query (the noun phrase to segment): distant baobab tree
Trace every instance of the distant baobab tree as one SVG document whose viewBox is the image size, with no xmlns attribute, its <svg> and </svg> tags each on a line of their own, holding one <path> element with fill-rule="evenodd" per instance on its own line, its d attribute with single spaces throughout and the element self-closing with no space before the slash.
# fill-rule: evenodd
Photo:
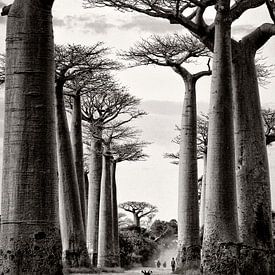
<svg viewBox="0 0 275 275">
<path fill-rule="evenodd" d="M 98 265 L 102 267 L 120 266 L 120 260 L 119 243 L 118 224 L 116 182 L 116 163 L 123 160 L 134 161 L 145 159 L 146 154 L 142 153 L 142 148 L 146 143 L 144 142 L 132 141 L 141 132 L 132 127 L 128 126 L 126 121 L 126 125 L 122 124 L 123 120 L 118 121 L 114 120 L 105 126 L 102 137 L 103 149 L 103 165 L 101 183 L 99 217 L 98 256 Z"/>
<path fill-rule="evenodd" d="M 59 177 L 59 205 L 61 232 L 63 251 L 63 262 L 67 267 L 84 266 L 89 266 L 90 262 L 86 246 L 85 229 L 85 218 L 86 214 L 85 207 L 85 196 L 83 163 L 75 160 L 78 154 L 82 155 L 82 139 L 81 132 L 76 131 L 81 127 L 81 115 L 79 118 L 80 103 L 77 90 L 75 96 L 73 116 L 72 138 L 74 146 L 72 146 L 67 120 L 64 102 L 64 92 L 67 82 L 72 81 L 89 71 L 95 70 L 109 65 L 109 61 L 102 62 L 102 59 L 107 50 L 100 42 L 89 47 L 79 45 L 55 46 L 56 76 L 56 106 L 57 128 L 58 159 Z M 83 156 L 80 157 L 82 161 Z"/>
<path fill-rule="evenodd" d="M 102 159 L 104 135 L 104 130 L 109 129 L 116 129 L 132 121 L 133 120 L 146 114 L 146 113 L 138 108 L 140 100 L 129 93 L 126 88 L 119 83 L 112 75 L 108 75 L 106 81 L 102 81 L 103 85 L 95 91 L 92 88 L 93 82 L 91 82 L 87 92 L 82 97 L 81 110 L 82 108 L 82 119 L 89 129 L 87 143 L 90 148 L 89 167 L 88 215 L 87 222 L 87 245 L 90 257 L 93 259 L 93 263 L 96 264 L 97 260 L 97 256 L 99 216 L 100 193 L 102 176 Z"/>
<path fill-rule="evenodd" d="M 121 203 L 120 202 L 119 207 L 125 211 L 129 212 L 133 214 L 134 221 L 134 225 L 138 228 L 140 228 L 140 223 L 141 219 L 149 215 L 153 215 L 157 213 L 158 211 L 157 207 L 151 204 L 146 202 L 128 201 L 127 202 Z"/>
<path fill-rule="evenodd" d="M 73 45 L 55 45 L 55 52 L 56 74 L 56 92 L 59 91 L 60 95 L 60 106 L 63 101 L 64 95 L 70 96 L 72 113 L 71 126 L 71 143 L 69 137 L 69 133 L 61 130 L 59 138 L 70 143 L 69 147 L 72 147 L 72 156 L 64 157 L 60 163 L 74 168 L 75 169 L 69 168 L 67 172 L 69 181 L 71 181 L 70 187 L 73 181 L 77 181 L 74 184 L 78 186 L 79 192 L 81 210 L 84 228 L 86 227 L 86 219 L 85 192 L 83 160 L 83 154 L 81 120 L 81 95 L 87 91 L 89 83 L 93 82 L 93 88 L 95 89 L 106 79 L 102 78 L 104 72 L 113 69 L 117 69 L 121 66 L 116 62 L 108 58 L 109 50 L 102 42 L 98 42 L 91 46 Z M 70 174 L 75 170 L 76 178 Z M 67 138 L 62 139 L 62 135 L 67 135 Z M 69 151 L 63 151 L 63 153 Z M 69 166 L 67 164 L 71 162 Z"/>
<path fill-rule="evenodd" d="M 119 254 L 119 234 L 118 230 L 119 226 L 118 214 L 117 195 L 117 186 L 116 177 L 117 165 L 122 162 L 127 161 L 143 161 L 147 159 L 148 155 L 143 152 L 144 147 L 151 143 L 142 141 L 137 139 L 138 135 L 131 127 L 125 126 L 126 129 L 122 129 L 122 132 L 127 131 L 125 132 L 130 132 L 135 133 L 134 137 L 128 137 L 126 141 L 118 142 L 113 142 L 111 146 L 111 150 L 113 155 L 113 158 L 111 164 L 111 177 L 112 199 L 113 223 L 113 236 L 114 252 L 114 256 L 118 258 Z"/>
<path fill-rule="evenodd" d="M 143 39 L 128 50 L 121 53 L 122 58 L 130 61 L 129 66 L 151 65 L 164 66 L 173 69 L 182 79 L 185 85 L 185 92 L 182 110 L 179 145 L 180 145 L 179 160 L 178 210 L 178 259 L 178 270 L 199 261 L 200 256 L 199 219 L 197 178 L 196 125 L 197 114 L 196 107 L 196 83 L 201 77 L 211 75 L 211 72 L 208 60 L 208 69 L 193 74 L 188 71 L 186 67 L 188 63 L 194 63 L 198 57 L 209 57 L 209 50 L 198 40 L 192 36 L 188 35 L 175 34 L 173 35 L 153 35 L 147 39 Z"/>
</svg>

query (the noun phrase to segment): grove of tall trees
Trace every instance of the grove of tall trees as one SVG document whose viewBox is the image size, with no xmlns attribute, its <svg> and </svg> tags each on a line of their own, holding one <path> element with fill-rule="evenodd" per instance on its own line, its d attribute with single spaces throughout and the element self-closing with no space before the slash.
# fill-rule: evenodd
<svg viewBox="0 0 275 275">
<path fill-rule="evenodd" d="M 259 85 L 266 85 L 272 68 L 260 63 L 256 55 L 275 33 L 274 0 L 244 0 L 240 1 L 220 0 L 117 0 L 82 0 L 86 8 L 109 7 L 125 12 L 132 11 L 152 17 L 165 19 L 168 24 L 176 24 L 192 34 L 154 35 L 139 41 L 129 49 L 116 55 L 101 42 L 93 42 L 91 46 L 73 45 L 54 45 L 52 18 L 53 0 L 14 0 L 13 4 L 3 7 L 1 15 L 7 16 L 6 53 L 0 56 L 0 85 L 5 84 L 5 109 L 3 163 L 1 198 L 0 274 L 61 274 L 86 268 L 93 274 L 105 268 L 114 268 L 135 263 L 151 265 L 160 248 L 173 243 L 177 235 L 177 273 L 182 274 L 194 268 L 206 275 L 218 274 L 271 275 L 275 273 L 271 212 L 271 195 L 267 149 L 275 140 L 275 116 L 273 109 L 262 109 L 260 102 Z M 150 225 L 159 208 L 150 203 L 131 200 L 118 204 L 117 194 L 120 187 L 116 177 L 119 163 L 127 161 L 145 161 L 149 156 L 142 150 L 151 143 L 140 138 L 141 131 L 132 123 L 148 114 L 140 108 L 141 100 L 132 94 L 118 79 L 117 71 L 143 65 L 153 65 L 171 68 L 183 80 L 185 89 L 181 116 L 180 135 L 174 141 L 179 144 L 179 152 L 165 155 L 178 164 L 178 221 L 165 222 L 158 220 Z M 232 25 L 250 9 L 258 9 L 264 5 L 273 23 L 265 22 L 238 41 L 231 36 Z M 201 77 L 211 75 L 209 114 L 197 116 L 196 84 Z M 133 226 L 119 227 L 118 207 L 132 214 Z M 195 64 L 198 58 L 208 59 L 207 70 L 191 73 L 190 64 Z M 204 164 L 201 189 L 198 188 L 197 161 L 202 157 Z M 141 223 L 146 217 L 150 221 L 145 229 Z M 130 64 L 122 65 L 126 60 Z M 211 70 L 209 56 L 212 60 Z"/>
<path fill-rule="evenodd" d="M 227 205 L 231 210 L 220 207 L 217 215 L 212 212 L 211 216 L 223 217 L 221 212 L 233 211 L 231 223 L 232 229 L 231 240 L 238 241 L 238 233 L 243 246 L 241 250 L 241 270 L 258 273 L 262 271 L 271 273 L 271 256 L 270 252 L 273 248 L 273 244 L 271 232 L 271 206 L 270 185 L 267 156 L 260 109 L 259 94 L 255 63 L 255 54 L 274 34 L 275 28 L 273 23 L 264 23 L 239 41 L 232 39 L 230 33 L 230 25 L 250 9 L 259 7 L 266 4 L 270 12 L 271 19 L 275 22 L 272 10 L 272 3 L 268 1 L 238 1 L 231 4 L 218 1 L 172 1 L 168 2 L 160 1 L 146 1 L 142 0 L 136 1 L 119 1 L 107 0 L 103 1 L 91 0 L 85 0 L 87 7 L 114 7 L 121 11 L 135 11 L 149 16 L 162 18 L 173 24 L 179 24 L 190 31 L 200 39 L 210 50 L 214 51 L 214 60 L 217 49 L 221 51 L 226 39 L 230 39 L 230 45 L 224 46 L 225 50 L 229 50 L 228 58 L 232 60 L 232 70 L 227 70 L 228 77 L 232 75 L 232 88 L 228 88 L 228 96 L 233 95 L 232 101 L 224 111 L 228 116 L 228 120 L 221 116 L 222 121 L 229 124 L 225 131 L 233 131 L 231 123 L 232 117 L 230 113 L 230 106 L 234 105 L 234 132 L 235 146 L 231 134 L 227 133 L 227 142 L 232 141 L 230 149 L 224 144 L 230 153 L 226 161 L 233 162 L 229 166 L 227 172 L 231 170 L 230 181 L 232 206 Z M 204 16 L 207 9 L 215 4 L 216 14 L 215 22 L 206 23 Z M 228 34 L 218 39 L 218 29 L 222 16 L 224 16 L 225 25 L 229 28 Z M 208 152 L 208 170 L 223 177 L 222 167 L 217 168 L 216 172 L 213 171 L 214 167 L 210 168 L 212 164 L 210 159 L 215 157 Z M 219 192 L 211 194 L 211 200 L 216 200 L 223 205 L 223 192 Z M 213 115 L 209 122 L 209 133 L 213 125 L 213 131 L 219 130 L 212 124 L 217 117 Z M 255 267 L 253 258 L 256 253 L 261 260 Z M 235 208 L 238 210 L 238 229 L 235 228 L 236 218 Z M 221 186 L 227 187 L 228 177 Z M 237 197 L 238 209 L 234 201 L 235 193 Z M 212 82 L 212 91 L 215 85 L 220 82 Z M 219 109 L 223 103 L 217 100 Z M 219 4 L 223 12 L 219 13 Z M 216 107 L 212 100 L 213 107 L 216 112 Z M 235 148 L 235 155 L 230 151 Z M 217 138 L 215 144 L 221 140 Z M 221 15 L 226 10 L 227 14 Z M 204 240 L 207 241 L 207 233 Z M 236 168 L 236 178 L 234 175 Z"/>
</svg>

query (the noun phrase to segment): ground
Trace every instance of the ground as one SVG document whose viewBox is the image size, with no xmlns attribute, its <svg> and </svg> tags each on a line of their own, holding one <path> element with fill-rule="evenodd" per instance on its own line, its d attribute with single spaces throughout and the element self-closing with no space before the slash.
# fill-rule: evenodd
<svg viewBox="0 0 275 275">
<path fill-rule="evenodd" d="M 172 273 L 171 268 L 139 268 L 135 269 L 127 270 L 123 273 L 100 273 L 103 275 L 133 275 L 138 274 L 142 275 L 143 273 L 140 271 L 145 270 L 147 271 L 150 270 L 153 272 L 150 274 L 155 275 L 167 275 Z M 77 275 L 88 275 L 86 274 L 74 274 Z"/>
</svg>

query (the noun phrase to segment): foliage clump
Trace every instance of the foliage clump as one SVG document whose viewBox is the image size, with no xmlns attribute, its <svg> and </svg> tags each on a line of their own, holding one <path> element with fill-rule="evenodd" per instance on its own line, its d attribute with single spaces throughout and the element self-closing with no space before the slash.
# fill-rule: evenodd
<svg viewBox="0 0 275 275">
<path fill-rule="evenodd" d="M 157 244 L 154 240 L 150 232 L 143 228 L 138 227 L 134 226 L 129 226 L 129 227 L 122 229 L 119 236 L 120 240 L 120 248 L 121 266 L 126 268 L 130 268 L 136 265 L 145 266 L 154 266 L 154 262 L 155 258 L 159 255 L 160 251 Z"/>
</svg>

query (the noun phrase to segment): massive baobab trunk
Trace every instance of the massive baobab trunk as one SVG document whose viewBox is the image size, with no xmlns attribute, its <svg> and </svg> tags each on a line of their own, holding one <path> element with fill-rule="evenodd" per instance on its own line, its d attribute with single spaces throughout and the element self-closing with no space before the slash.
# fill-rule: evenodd
<svg viewBox="0 0 275 275">
<path fill-rule="evenodd" d="M 98 267 L 113 267 L 113 242 L 112 236 L 113 232 L 112 227 L 113 223 L 112 218 L 112 201 L 111 178 L 111 162 L 113 157 L 109 150 L 104 151 L 103 157 L 101 186 L 100 199 L 99 224 L 98 249 Z"/>
<path fill-rule="evenodd" d="M 120 266 L 120 256 L 119 239 L 118 220 L 118 213 L 117 196 L 116 177 L 116 167 L 117 163 L 115 159 L 113 159 L 111 163 L 111 182 L 112 200 L 111 198 L 112 204 L 112 225 L 113 235 L 112 233 L 113 241 L 113 264 L 116 266 Z"/>
<path fill-rule="evenodd" d="M 217 11 L 215 22 L 215 41 L 210 103 L 209 116 L 208 149 L 207 153 L 206 206 L 203 243 L 202 265 L 204 274 L 237 274 L 238 270 L 237 263 L 237 248 L 238 236 L 237 217 L 236 198 L 235 175 L 233 125 L 232 90 L 231 67 L 231 27 L 229 17 L 230 0 L 218 0 L 216 7 Z"/>
<path fill-rule="evenodd" d="M 199 265 L 200 257 L 199 219 L 198 202 L 197 171 L 197 150 L 196 141 L 197 135 L 196 122 L 197 118 L 196 107 L 196 97 L 195 88 L 196 82 L 191 75 L 190 75 L 185 78 L 185 94 L 182 113 L 181 124 L 180 146 L 179 169 L 178 201 L 178 268 L 182 268 L 184 266 L 189 267 L 195 264 Z"/>
<path fill-rule="evenodd" d="M 64 267 L 70 267 L 89 266 L 88 252 L 87 252 L 84 229 L 82 214 L 81 209 L 77 179 L 73 158 L 73 155 L 68 126 L 65 108 L 63 98 L 63 84 L 59 80 L 56 85 L 56 107 L 57 129 L 58 162 L 59 180 L 59 203 L 60 223 L 63 254 L 62 256 Z"/>
<path fill-rule="evenodd" d="M 76 93 L 73 98 L 73 106 L 71 126 L 71 136 L 72 146 L 73 152 L 78 184 L 80 200 L 82 215 L 83 219 L 84 229 L 86 228 L 86 204 L 85 202 L 86 198 L 86 194 L 84 176 L 83 150 L 82 132 L 81 105 L 81 98 L 79 93 Z"/>
<path fill-rule="evenodd" d="M 0 274 L 56 274 L 62 270 L 61 261 L 61 243 L 58 220 L 58 189 L 55 134 L 54 103 L 54 50 L 51 9 L 54 1 L 15 0 L 9 11 L 7 23 L 6 56 L 5 118 L 4 137 L 2 196 L 1 213 L 2 217 L 0 242 L 1 250 L 0 256 L 1 260 Z"/>
<path fill-rule="evenodd" d="M 98 237 L 99 215 L 100 193 L 101 184 L 102 166 L 102 140 L 95 138 L 91 138 L 91 149 L 89 161 L 89 177 L 88 200 L 88 206 L 87 229 L 87 233 L 86 237 L 88 252 L 94 267 L 97 263 L 98 247 Z"/>
<path fill-rule="evenodd" d="M 240 269 L 243 274 L 271 274 L 270 266 L 273 247 L 272 239 L 271 220 L 271 200 L 269 174 L 265 139 L 262 120 L 257 78 L 255 66 L 255 46 L 252 40 L 249 38 L 236 44 L 235 53 L 233 61 L 233 83 L 235 114 L 235 129 L 236 147 L 235 151 L 236 155 L 236 175 L 240 240 L 243 244 L 240 256 Z M 257 264 L 255 264 L 255 256 L 257 259 Z"/>
</svg>

